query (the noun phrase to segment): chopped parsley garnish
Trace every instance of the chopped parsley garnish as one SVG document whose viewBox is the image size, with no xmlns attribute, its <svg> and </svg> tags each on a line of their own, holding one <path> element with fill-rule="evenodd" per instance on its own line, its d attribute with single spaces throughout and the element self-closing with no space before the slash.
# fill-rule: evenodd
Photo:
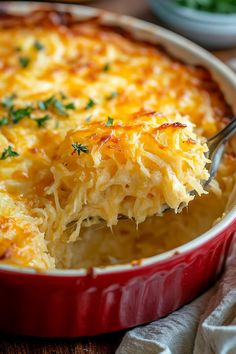
<svg viewBox="0 0 236 354">
<path fill-rule="evenodd" d="M 26 117 L 30 118 L 31 114 L 33 110 L 34 109 L 30 106 L 27 107 L 18 109 L 13 109 L 15 108 L 11 107 L 9 112 L 9 116 L 11 119 L 13 124 L 16 124 L 24 118 Z"/>
<path fill-rule="evenodd" d="M 16 95 L 14 94 L 11 95 L 3 99 L 2 104 L 3 107 L 6 108 L 11 108 L 13 105 L 13 101 L 16 97 Z"/>
<path fill-rule="evenodd" d="M 2 102 L 2 106 L 7 110 L 6 117 L 0 118 L 0 126 L 11 124 L 16 124 L 25 118 L 29 118 L 34 120 L 40 128 L 45 125 L 45 123 L 51 118 L 48 114 L 38 118 L 31 117 L 32 112 L 36 109 L 32 106 L 28 106 L 21 108 L 15 108 L 13 100 L 17 97 L 14 93 L 10 96 L 5 98 Z M 59 100 L 53 96 L 45 100 L 38 102 L 38 108 L 42 111 L 50 110 L 51 109 L 55 109 L 59 114 L 64 116 L 68 116 L 67 110 L 72 110 L 76 109 L 75 104 L 71 102 L 64 104 Z"/>
<path fill-rule="evenodd" d="M 44 45 L 39 41 L 37 39 L 34 43 L 34 45 L 33 45 L 36 50 L 39 51 L 43 50 L 44 49 Z"/>
<path fill-rule="evenodd" d="M 32 106 L 28 106 L 21 108 L 15 108 L 14 105 L 14 99 L 17 97 L 15 93 L 3 99 L 2 103 L 3 109 L 4 107 L 7 111 L 7 116 L 5 117 L 0 118 L 0 126 L 6 125 L 11 123 L 16 124 L 24 118 L 26 117 L 30 118 L 33 111 L 34 110 Z"/>
<path fill-rule="evenodd" d="M 63 103 L 53 96 L 48 99 L 43 101 L 39 101 L 38 104 L 38 106 L 41 110 L 45 111 L 51 108 L 52 108 L 56 109 L 59 114 L 65 116 L 67 116 L 67 110 L 71 110 L 76 108 L 75 107 L 74 103 L 63 104 Z"/>
<path fill-rule="evenodd" d="M 35 118 L 34 121 L 36 121 L 36 122 L 38 126 L 38 127 L 42 127 L 46 125 L 45 124 L 50 118 L 50 116 L 49 115 L 45 115 L 45 116 L 39 118 Z"/>
<path fill-rule="evenodd" d="M 38 108 L 43 111 L 47 110 L 47 108 L 44 102 L 42 101 L 38 101 Z"/>
<path fill-rule="evenodd" d="M 95 102 L 93 99 L 89 98 L 89 99 L 86 105 L 86 109 L 89 109 L 94 107 L 96 103 Z"/>
<path fill-rule="evenodd" d="M 56 110 L 57 110 L 59 114 L 63 116 L 67 116 L 66 108 L 65 108 L 64 104 L 55 98 L 54 99 L 52 103 L 52 104 Z"/>
<path fill-rule="evenodd" d="M 54 96 L 51 97 L 46 100 L 42 101 L 39 101 L 38 103 L 38 107 L 42 110 L 47 110 L 49 106 L 49 105 L 53 104 L 54 100 L 55 100 Z"/>
<path fill-rule="evenodd" d="M 4 118 L 0 118 L 0 126 L 3 126 L 8 124 L 9 122 L 7 118 L 3 117 Z"/>
<path fill-rule="evenodd" d="M 111 93 L 108 97 L 107 95 L 107 100 L 110 100 L 118 96 L 118 92 L 115 91 L 111 92 Z"/>
<path fill-rule="evenodd" d="M 29 118 L 34 120 L 40 128 L 45 125 L 45 123 L 51 118 L 48 114 L 38 118 L 30 117 L 33 111 L 38 108 L 42 111 L 52 110 L 50 109 L 56 110 L 59 114 L 64 116 L 68 116 L 67 111 L 76 109 L 75 105 L 72 101 L 66 104 L 63 103 L 54 96 L 50 97 L 47 99 L 42 101 L 38 101 L 38 107 L 28 106 L 20 108 L 15 108 L 13 99 L 17 97 L 14 93 L 11 96 L 4 98 L 2 102 L 2 106 L 7 110 L 6 117 L 0 118 L 0 126 L 11 124 L 16 124 L 25 118 Z"/>
<path fill-rule="evenodd" d="M 114 125 L 113 124 L 114 119 L 108 116 L 106 124 L 107 127 L 110 126 Z"/>
<path fill-rule="evenodd" d="M 85 145 L 78 143 L 73 143 L 72 146 L 74 149 L 73 154 L 77 152 L 78 154 L 79 156 L 81 152 L 86 153 L 90 152 L 89 151 L 88 147 Z"/>
<path fill-rule="evenodd" d="M 62 92 L 60 92 L 60 96 L 62 100 L 66 99 L 67 98 L 66 95 Z"/>
<path fill-rule="evenodd" d="M 90 115 L 86 117 L 85 120 L 86 122 L 90 122 L 92 117 L 92 115 Z"/>
<path fill-rule="evenodd" d="M 24 68 L 28 67 L 29 63 L 30 63 L 30 59 L 27 57 L 20 57 L 19 59 L 19 63 L 22 68 Z"/>
<path fill-rule="evenodd" d="M 4 149 L 0 157 L 0 160 L 4 160 L 10 157 L 16 157 L 20 155 L 15 151 L 14 151 L 10 145 L 5 149 Z"/>
<path fill-rule="evenodd" d="M 105 72 L 109 71 L 111 67 L 109 63 L 106 63 L 103 67 L 103 71 Z"/>
<path fill-rule="evenodd" d="M 73 110 L 76 109 L 75 104 L 71 102 L 71 103 L 65 105 L 64 107 L 69 110 Z"/>
</svg>

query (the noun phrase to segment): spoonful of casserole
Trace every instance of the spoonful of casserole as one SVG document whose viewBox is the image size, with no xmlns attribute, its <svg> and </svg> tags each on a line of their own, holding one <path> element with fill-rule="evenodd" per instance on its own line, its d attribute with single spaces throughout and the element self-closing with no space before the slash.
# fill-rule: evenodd
<svg viewBox="0 0 236 354">
<path fill-rule="evenodd" d="M 109 117 L 105 120 L 94 121 L 75 130 L 69 131 L 59 149 L 52 170 L 54 182 L 47 190 L 47 194 L 53 194 L 57 205 L 58 225 L 58 234 L 71 227 L 69 242 L 78 239 L 81 225 L 86 226 L 103 221 L 110 227 L 117 224 L 120 217 L 131 218 L 138 224 L 144 221 L 148 216 L 161 215 L 167 208 L 179 212 L 197 195 L 207 194 L 205 187 L 215 175 L 227 140 L 235 133 L 236 127 L 235 119 L 220 133 L 208 141 L 196 134 L 194 125 L 190 122 L 189 117 L 178 114 L 168 116 L 152 111 L 141 111 L 123 118 L 120 120 Z"/>
</svg>

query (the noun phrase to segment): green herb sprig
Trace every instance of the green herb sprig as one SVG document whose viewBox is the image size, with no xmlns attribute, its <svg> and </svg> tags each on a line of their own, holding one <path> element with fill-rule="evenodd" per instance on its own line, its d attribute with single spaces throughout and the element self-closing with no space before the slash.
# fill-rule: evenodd
<svg viewBox="0 0 236 354">
<path fill-rule="evenodd" d="M 7 160 L 5 159 L 12 157 L 16 157 L 20 155 L 15 151 L 13 150 L 12 146 L 9 145 L 6 149 L 4 149 L 0 157 L 0 160 Z"/>
<path fill-rule="evenodd" d="M 30 62 L 30 59 L 28 57 L 22 56 L 23 57 L 19 57 L 19 63 L 22 68 L 27 68 Z"/>
<path fill-rule="evenodd" d="M 96 104 L 94 100 L 90 98 L 89 99 L 87 103 L 85 108 L 88 110 L 89 109 L 93 108 L 95 105 Z"/>
<path fill-rule="evenodd" d="M 33 45 L 34 49 L 36 49 L 38 51 L 42 51 L 44 49 L 44 45 L 38 40 L 36 40 Z"/>
<path fill-rule="evenodd" d="M 113 125 L 114 119 L 113 118 L 108 116 L 107 120 L 105 125 L 108 127 Z"/>
<path fill-rule="evenodd" d="M 111 65 L 108 63 L 106 63 L 103 67 L 103 71 L 106 72 L 107 72 L 111 69 Z"/>
<path fill-rule="evenodd" d="M 114 91 L 113 92 L 112 91 L 110 95 L 106 97 L 107 100 L 111 100 L 116 97 L 118 96 L 118 92 Z"/>
<path fill-rule="evenodd" d="M 38 101 L 38 108 L 30 105 L 24 107 L 16 108 L 14 105 L 14 100 L 17 96 L 13 94 L 4 98 L 1 103 L 2 107 L 6 109 L 6 115 L 0 118 L 0 126 L 11 124 L 15 124 L 19 123 L 22 119 L 27 118 L 34 120 L 37 123 L 38 127 L 42 127 L 51 117 L 47 114 L 41 117 L 32 117 L 32 113 L 37 108 L 43 111 L 52 110 L 56 110 L 60 115 L 64 116 L 68 116 L 67 111 L 76 109 L 75 104 L 71 102 L 64 104 L 54 96 L 51 97 L 43 101 Z"/>
<path fill-rule="evenodd" d="M 88 115 L 85 119 L 86 122 L 90 122 L 92 118 L 92 115 Z"/>
<path fill-rule="evenodd" d="M 60 101 L 54 96 L 51 97 L 43 101 L 39 101 L 38 104 L 39 109 L 43 110 L 44 111 L 52 109 L 55 109 L 60 115 L 64 116 L 68 116 L 67 110 L 72 110 L 76 109 L 75 104 L 71 102 L 72 103 L 65 104 Z"/>
<path fill-rule="evenodd" d="M 0 117 L 0 126 L 8 125 L 9 123 L 8 119 L 6 117 L 2 117 L 1 119 Z"/>
<path fill-rule="evenodd" d="M 88 147 L 87 146 L 76 142 L 77 143 L 73 143 L 72 146 L 74 150 L 72 154 L 76 153 L 77 152 L 79 156 L 81 152 L 86 153 L 90 152 L 89 151 Z"/>
<path fill-rule="evenodd" d="M 45 115 L 45 116 L 38 118 L 32 119 L 37 123 L 38 127 L 44 127 L 47 121 L 50 120 L 50 116 L 49 115 Z"/>
<path fill-rule="evenodd" d="M 9 96 L 4 98 L 2 102 L 2 106 L 5 108 L 10 108 L 12 107 L 14 103 L 14 99 L 17 97 L 16 94 L 13 93 L 13 94 Z"/>
<path fill-rule="evenodd" d="M 16 109 L 12 106 L 9 111 L 9 116 L 13 124 L 16 124 L 26 117 L 29 118 L 31 117 L 31 113 L 33 112 L 33 107 L 31 106 L 27 106 L 23 108 Z"/>
</svg>

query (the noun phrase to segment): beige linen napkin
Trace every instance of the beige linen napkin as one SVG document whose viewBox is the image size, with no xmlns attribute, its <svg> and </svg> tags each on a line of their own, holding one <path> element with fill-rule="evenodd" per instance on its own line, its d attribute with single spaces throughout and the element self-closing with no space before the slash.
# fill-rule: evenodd
<svg viewBox="0 0 236 354">
<path fill-rule="evenodd" d="M 210 290 L 196 300 L 165 318 L 159 320 L 147 325 L 138 327 L 126 333 L 119 347 L 115 354 L 236 354 L 236 244 L 228 260 L 225 272 L 219 282 Z"/>
</svg>

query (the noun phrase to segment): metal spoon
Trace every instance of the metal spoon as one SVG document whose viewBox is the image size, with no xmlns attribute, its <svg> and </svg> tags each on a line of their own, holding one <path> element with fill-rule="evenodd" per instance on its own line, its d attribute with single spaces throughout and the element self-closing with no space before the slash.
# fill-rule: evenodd
<svg viewBox="0 0 236 354">
<path fill-rule="evenodd" d="M 216 174 L 224 152 L 225 146 L 226 144 L 233 135 L 236 134 L 236 117 L 234 117 L 228 125 L 216 135 L 209 139 L 208 138 L 207 144 L 209 149 L 208 156 L 207 156 L 211 161 L 211 162 L 208 166 L 210 176 L 208 180 L 204 183 L 204 186 L 207 186 L 215 176 Z"/>
</svg>

